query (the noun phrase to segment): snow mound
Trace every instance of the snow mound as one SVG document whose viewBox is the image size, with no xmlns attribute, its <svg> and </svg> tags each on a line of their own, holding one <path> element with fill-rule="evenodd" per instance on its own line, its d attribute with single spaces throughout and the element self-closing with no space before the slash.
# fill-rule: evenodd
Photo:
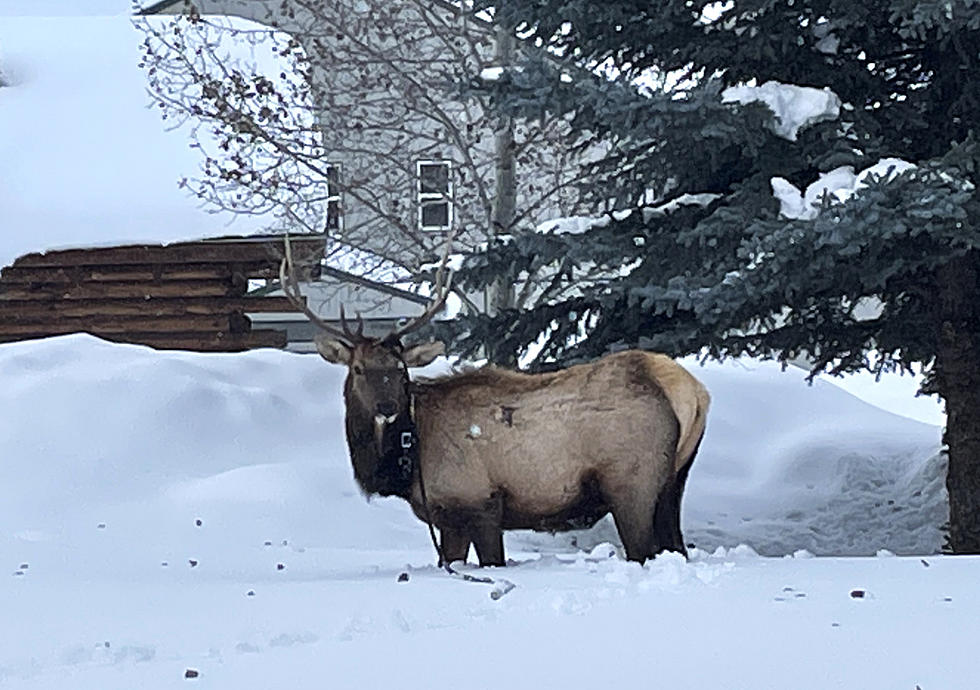
<svg viewBox="0 0 980 690">
<path fill-rule="evenodd" d="M 83 334 L 0 346 L 0 367 L 6 383 L 0 395 L 0 458 L 0 523 L 6 528 L 0 540 L 47 542 L 69 537 L 87 545 L 97 544 L 105 532 L 139 535 L 135 542 L 154 551 L 153 563 L 169 559 L 202 519 L 214 547 L 223 540 L 258 545 L 268 539 L 344 548 L 373 543 L 427 545 L 427 538 L 403 505 L 394 501 L 365 502 L 353 483 L 343 437 L 342 370 L 317 358 L 264 349 L 243 355 L 159 352 L 140 346 L 111 344 Z"/>
</svg>

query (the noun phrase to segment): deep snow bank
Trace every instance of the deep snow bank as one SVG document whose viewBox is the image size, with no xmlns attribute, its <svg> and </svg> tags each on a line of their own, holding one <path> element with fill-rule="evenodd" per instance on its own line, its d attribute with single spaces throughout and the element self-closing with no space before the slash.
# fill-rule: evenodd
<svg viewBox="0 0 980 690">
<path fill-rule="evenodd" d="M 174 550 L 195 532 L 194 519 L 207 520 L 210 540 L 290 539 L 325 548 L 426 549 L 428 534 L 399 500 L 364 501 L 352 480 L 343 437 L 342 370 L 315 357 L 267 350 L 229 356 L 156 351 L 138 346 L 110 344 L 84 334 L 0 346 L 0 498 L 0 541 L 33 542 L 98 538 L 99 529 L 130 530 L 156 554 Z M 881 547 L 900 553 L 937 553 L 946 512 L 939 429 L 881 411 L 827 383 L 805 384 L 802 373 L 763 363 L 731 363 L 696 370 L 713 394 L 713 406 L 705 441 L 689 481 L 684 514 L 685 536 L 703 549 L 747 543 L 762 553 L 782 554 L 801 549 L 830 554 L 872 554 Z M 587 533 L 553 536 L 521 533 L 509 536 L 511 552 L 567 550 L 617 538 L 606 521 Z"/>
</svg>

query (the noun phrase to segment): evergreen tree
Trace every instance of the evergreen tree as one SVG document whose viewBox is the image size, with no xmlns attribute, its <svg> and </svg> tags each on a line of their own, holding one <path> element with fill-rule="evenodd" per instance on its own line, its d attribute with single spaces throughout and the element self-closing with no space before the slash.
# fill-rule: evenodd
<svg viewBox="0 0 980 690">
<path fill-rule="evenodd" d="M 614 347 L 639 346 L 679 355 L 701 351 L 716 357 L 750 354 L 786 361 L 806 356 L 814 373 L 925 368 L 928 390 L 946 401 L 951 550 L 980 554 L 980 240 L 978 183 L 980 100 L 980 1 L 960 0 L 939 3 L 910 0 L 738 0 L 726 3 L 624 0 L 502 0 L 493 10 L 517 27 L 522 39 L 546 46 L 551 56 L 527 61 L 495 85 L 498 107 L 527 117 L 543 111 L 571 118 L 581 150 L 604 146 L 609 153 L 594 163 L 586 192 L 602 218 L 582 232 L 527 232 L 499 239 L 467 259 L 456 281 L 472 290 L 503 274 L 523 287 L 523 309 L 470 319 L 456 338 L 456 349 L 466 353 L 492 334 L 516 349 L 540 348 L 532 367 L 593 358 Z M 724 102 L 728 86 L 771 81 L 833 90 L 841 102 L 840 113 L 791 132 L 762 102 Z M 816 206 L 791 214 L 773 191 L 806 187 L 828 171 L 861 171 L 889 156 L 915 164 L 907 169 L 881 167 L 846 202 L 825 193 Z"/>
</svg>

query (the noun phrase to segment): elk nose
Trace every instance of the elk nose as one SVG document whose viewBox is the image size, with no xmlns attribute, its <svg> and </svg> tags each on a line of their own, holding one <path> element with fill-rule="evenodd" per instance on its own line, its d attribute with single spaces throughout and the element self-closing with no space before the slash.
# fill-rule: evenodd
<svg viewBox="0 0 980 690">
<path fill-rule="evenodd" d="M 391 417 L 398 412 L 398 408 L 394 401 L 386 400 L 388 401 L 383 401 L 377 404 L 377 413 L 386 417 Z"/>
</svg>

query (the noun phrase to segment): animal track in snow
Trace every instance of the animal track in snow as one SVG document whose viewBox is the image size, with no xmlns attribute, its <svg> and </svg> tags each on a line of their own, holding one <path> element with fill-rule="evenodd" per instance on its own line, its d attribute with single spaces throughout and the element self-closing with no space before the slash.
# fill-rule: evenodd
<svg viewBox="0 0 980 690">
<path fill-rule="evenodd" d="M 311 644 L 317 642 L 319 638 L 313 633 L 307 631 L 299 633 L 283 633 L 276 636 L 269 641 L 269 646 L 281 648 L 286 647 L 290 647 L 302 644 Z"/>
</svg>

